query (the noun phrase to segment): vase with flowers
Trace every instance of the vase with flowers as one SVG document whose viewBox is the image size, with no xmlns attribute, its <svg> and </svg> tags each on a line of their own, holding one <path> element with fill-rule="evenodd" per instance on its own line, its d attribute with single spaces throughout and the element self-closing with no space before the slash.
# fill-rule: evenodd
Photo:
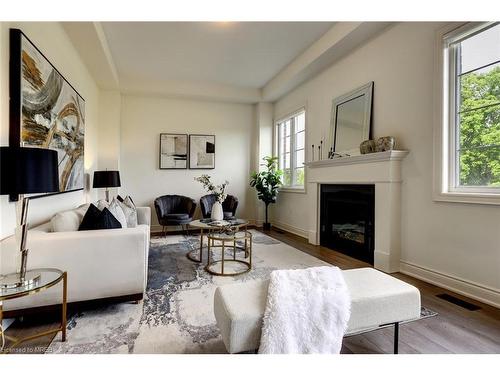
<svg viewBox="0 0 500 375">
<path fill-rule="evenodd" d="M 216 202 L 213 204 L 211 212 L 211 219 L 215 221 L 221 221 L 224 217 L 222 204 L 227 197 L 227 193 L 224 191 L 229 183 L 227 180 L 223 183 L 218 185 L 214 185 L 211 181 L 211 177 L 208 175 L 202 175 L 194 179 L 201 183 L 206 191 L 216 196 Z"/>
</svg>

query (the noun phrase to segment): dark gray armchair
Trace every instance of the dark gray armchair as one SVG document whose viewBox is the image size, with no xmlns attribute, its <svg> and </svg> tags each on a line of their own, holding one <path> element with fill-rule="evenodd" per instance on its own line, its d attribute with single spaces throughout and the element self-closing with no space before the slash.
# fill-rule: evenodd
<svg viewBox="0 0 500 375">
<path fill-rule="evenodd" d="M 175 226 L 180 225 L 184 230 L 187 229 L 187 224 L 191 222 L 196 208 L 196 201 L 188 197 L 177 195 L 165 195 L 155 199 L 154 204 L 159 224 L 163 226 L 163 231 L 165 231 L 165 226 Z"/>
<path fill-rule="evenodd" d="M 235 217 L 235 213 L 238 206 L 238 201 L 237 197 L 231 195 L 227 195 L 226 200 L 222 203 L 224 215 L 224 219 L 229 220 L 227 219 L 232 219 Z M 200 198 L 200 206 L 203 218 L 210 218 L 213 204 L 217 201 L 215 194 L 210 194 L 204 196 Z"/>
</svg>

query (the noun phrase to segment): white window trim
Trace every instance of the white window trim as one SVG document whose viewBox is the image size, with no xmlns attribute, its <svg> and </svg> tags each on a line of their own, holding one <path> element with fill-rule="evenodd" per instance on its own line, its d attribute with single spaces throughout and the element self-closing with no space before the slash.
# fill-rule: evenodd
<svg viewBox="0 0 500 375">
<path fill-rule="evenodd" d="M 433 197 L 435 201 L 481 204 L 500 205 L 500 194 L 497 188 L 478 188 L 470 187 L 452 188 L 456 177 L 454 176 L 455 168 L 449 167 L 455 160 L 454 134 L 455 121 L 451 115 L 451 109 L 454 104 L 454 89 L 449 86 L 450 69 L 455 68 L 450 60 L 450 52 L 447 46 L 448 39 L 459 40 L 464 34 L 468 34 L 475 29 L 481 29 L 489 23 L 475 23 L 456 24 L 448 25 L 437 32 L 436 39 L 435 53 L 434 88 L 435 97 L 434 102 L 434 156 L 433 160 L 434 168 Z"/>
<path fill-rule="evenodd" d="M 279 152 L 279 135 L 278 124 L 291 118 L 304 111 L 305 115 L 304 148 L 304 155 L 306 159 L 307 143 L 307 115 L 308 117 L 306 106 L 304 105 L 295 110 L 289 112 L 285 115 L 279 116 L 279 118 L 274 121 L 274 129 L 273 134 L 274 136 L 274 140 L 273 144 L 274 150 L 273 154 L 278 156 L 278 158 L 280 157 Z M 283 186 L 279 188 L 279 192 L 299 193 L 303 194 L 307 193 L 306 189 L 307 181 L 307 169 L 304 165 L 304 185 L 297 185 Z M 291 158 L 296 158 L 295 151 L 292 152 L 295 148 L 294 144 L 295 142 L 294 136 L 291 136 Z M 296 161 L 292 164 L 295 165 Z M 292 178 L 293 181 L 293 175 Z"/>
</svg>

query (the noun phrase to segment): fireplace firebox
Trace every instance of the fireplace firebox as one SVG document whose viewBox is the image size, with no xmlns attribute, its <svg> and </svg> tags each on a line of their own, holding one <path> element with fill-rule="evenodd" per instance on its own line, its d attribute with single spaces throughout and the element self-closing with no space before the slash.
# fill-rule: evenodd
<svg viewBox="0 0 500 375">
<path fill-rule="evenodd" d="M 374 237 L 375 199 L 375 185 L 322 184 L 320 202 L 321 206 L 320 217 L 320 241 L 321 245 L 374 265 Z"/>
</svg>

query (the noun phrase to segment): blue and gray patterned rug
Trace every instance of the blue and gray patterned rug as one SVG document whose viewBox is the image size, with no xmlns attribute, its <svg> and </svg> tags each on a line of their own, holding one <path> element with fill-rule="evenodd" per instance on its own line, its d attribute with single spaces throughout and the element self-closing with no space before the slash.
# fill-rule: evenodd
<svg viewBox="0 0 500 375">
<path fill-rule="evenodd" d="M 138 304 L 128 303 L 117 304 L 77 314 L 69 319 L 67 341 L 62 343 L 58 334 L 46 353 L 226 353 L 213 313 L 213 296 L 217 286 L 229 283 L 242 282 L 252 279 L 263 279 L 268 277 L 271 271 L 278 269 L 297 268 L 325 265 L 322 261 L 261 233 L 253 230 L 253 245 L 252 271 L 239 276 L 231 277 L 212 276 L 204 270 L 204 265 L 190 261 L 185 255 L 191 250 L 199 247 L 199 241 L 197 237 L 186 238 L 182 236 L 152 237 L 149 260 L 148 286 L 144 300 Z"/>
<path fill-rule="evenodd" d="M 169 236 L 165 237 L 152 237 L 150 245 L 148 283 L 145 299 L 138 304 L 128 303 L 116 304 L 76 314 L 69 319 L 67 341 L 62 343 L 58 334 L 45 353 L 226 353 L 213 313 L 213 296 L 217 286 L 229 283 L 242 282 L 253 279 L 266 279 L 273 270 L 279 269 L 302 268 L 325 265 L 326 263 L 318 259 L 256 231 L 252 231 L 253 235 L 253 266 L 251 271 L 240 276 L 230 277 L 211 276 L 204 269 L 204 265 L 187 260 L 186 253 L 199 247 L 198 237 Z M 422 308 L 422 318 L 436 315 L 432 311 Z"/>
</svg>

